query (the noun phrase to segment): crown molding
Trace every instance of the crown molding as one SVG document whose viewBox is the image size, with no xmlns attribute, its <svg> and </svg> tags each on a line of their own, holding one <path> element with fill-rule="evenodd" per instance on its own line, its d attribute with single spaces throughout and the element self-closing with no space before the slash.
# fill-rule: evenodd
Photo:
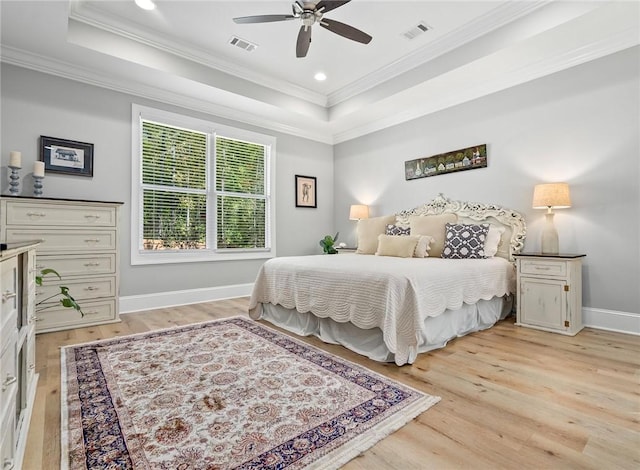
<svg viewBox="0 0 640 470">
<path fill-rule="evenodd" d="M 128 22 L 123 18 L 105 14 L 96 10 L 77 0 L 73 0 L 70 5 L 69 19 L 74 20 L 159 50 L 228 74 L 297 98 L 325 107 L 327 106 L 327 97 L 320 93 L 314 92 L 291 82 L 277 79 L 212 55 L 201 49 L 174 40 L 170 42 L 151 31 Z"/>
<path fill-rule="evenodd" d="M 332 137 L 328 132 L 314 131 L 307 128 L 292 126 L 276 121 L 270 116 L 260 116 L 255 111 L 247 112 L 218 104 L 212 101 L 147 85 L 124 78 L 107 77 L 103 74 L 76 65 L 71 63 L 43 56 L 8 46 L 2 45 L 0 49 L 0 58 L 1 62 L 76 81 L 91 85 L 140 97 L 195 111 L 214 115 L 223 118 L 266 129 L 329 144 L 333 143 Z"/>
<path fill-rule="evenodd" d="M 628 28 L 606 38 L 594 41 L 566 51 L 562 51 L 552 56 L 548 56 L 541 60 L 518 67 L 498 78 L 475 83 L 473 87 L 466 88 L 460 93 L 447 95 L 439 101 L 414 100 L 415 107 L 398 112 L 390 113 L 384 118 L 371 121 L 364 125 L 333 133 L 334 144 L 341 143 L 440 111 L 475 99 L 580 65 L 632 47 L 638 46 L 640 39 L 636 28 Z"/>
<path fill-rule="evenodd" d="M 328 95 L 326 104 L 330 107 L 334 106 L 411 70 L 470 42 L 526 15 L 550 3 L 553 0 L 535 0 L 537 1 L 515 2 L 502 4 L 467 24 L 456 29 L 378 70 Z"/>
</svg>

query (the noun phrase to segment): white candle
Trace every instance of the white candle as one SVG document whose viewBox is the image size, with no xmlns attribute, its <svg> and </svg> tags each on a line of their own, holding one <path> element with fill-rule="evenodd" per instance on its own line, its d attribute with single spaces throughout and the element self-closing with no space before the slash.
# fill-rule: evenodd
<svg viewBox="0 0 640 470">
<path fill-rule="evenodd" d="M 33 176 L 38 177 L 44 177 L 45 167 L 45 166 L 44 162 L 40 161 L 35 161 L 33 167 Z"/>
<path fill-rule="evenodd" d="M 21 168 L 21 152 L 17 151 L 11 151 L 10 154 L 10 161 L 9 166 L 14 167 Z"/>
</svg>

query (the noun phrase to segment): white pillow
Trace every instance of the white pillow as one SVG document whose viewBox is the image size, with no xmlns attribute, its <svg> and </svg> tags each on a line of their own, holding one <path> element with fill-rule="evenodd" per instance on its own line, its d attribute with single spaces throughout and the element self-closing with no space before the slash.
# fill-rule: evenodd
<svg viewBox="0 0 640 470">
<path fill-rule="evenodd" d="M 489 258 L 495 256 L 498 250 L 502 235 L 505 231 L 505 227 L 498 226 L 490 224 L 489 230 L 487 234 L 484 247 L 484 251 L 485 257 Z"/>
<path fill-rule="evenodd" d="M 430 236 L 426 235 L 421 235 L 423 236 L 419 236 L 419 240 L 416 246 L 414 253 L 414 257 L 419 258 L 424 258 L 429 256 L 428 252 L 430 248 L 430 244 L 433 242 L 434 238 Z"/>
<path fill-rule="evenodd" d="M 400 235 L 388 235 L 382 234 L 378 236 L 378 246 L 375 255 L 378 256 L 388 256 L 408 258 L 413 257 L 417 245 L 420 239 L 420 236 Z"/>
</svg>

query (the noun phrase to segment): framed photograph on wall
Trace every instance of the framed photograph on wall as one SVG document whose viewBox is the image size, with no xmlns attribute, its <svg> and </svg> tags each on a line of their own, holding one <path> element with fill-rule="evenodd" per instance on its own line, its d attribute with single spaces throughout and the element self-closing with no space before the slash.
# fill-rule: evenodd
<svg viewBox="0 0 640 470">
<path fill-rule="evenodd" d="M 296 207 L 300 207 L 317 208 L 317 203 L 316 199 L 317 195 L 316 188 L 316 177 L 297 175 L 295 175 Z"/>
<path fill-rule="evenodd" d="M 44 136 L 40 136 L 40 151 L 39 160 L 45 162 L 45 171 L 51 173 L 56 173 L 92 177 L 93 175 L 93 153 L 94 145 L 90 143 L 81 142 Z"/>
</svg>

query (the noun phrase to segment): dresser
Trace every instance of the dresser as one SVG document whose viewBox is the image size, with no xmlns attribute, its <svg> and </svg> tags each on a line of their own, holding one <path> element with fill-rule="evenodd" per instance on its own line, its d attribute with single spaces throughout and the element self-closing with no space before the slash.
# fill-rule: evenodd
<svg viewBox="0 0 640 470">
<path fill-rule="evenodd" d="M 119 289 L 119 229 L 118 225 L 120 202 L 85 201 L 49 198 L 36 198 L 1 196 L 0 201 L 0 217 L 2 224 L 0 231 L 0 240 L 8 242 L 41 238 L 42 242 L 38 249 L 38 260 L 35 268 L 39 272 L 45 268 L 53 269 L 61 275 L 61 281 L 53 275 L 44 276 L 43 285 L 36 290 L 36 332 L 40 333 L 115 322 L 119 321 L 118 293 Z M 61 285 L 69 288 L 70 295 L 74 297 L 80 306 L 83 314 L 73 309 L 59 305 L 59 297 L 55 296 Z"/>
<path fill-rule="evenodd" d="M 35 264 L 37 241 L 8 244 L 0 244 L 0 293 L 1 297 L 0 312 L 0 468 L 5 470 L 22 468 L 22 462 L 25 450 L 29 424 L 33 408 L 38 377 L 35 371 Z"/>
<path fill-rule="evenodd" d="M 521 253 L 515 256 L 517 267 L 517 325 L 568 335 L 575 335 L 583 328 L 582 315 L 582 258 L 587 255 L 581 254 L 561 254 Z"/>
</svg>

